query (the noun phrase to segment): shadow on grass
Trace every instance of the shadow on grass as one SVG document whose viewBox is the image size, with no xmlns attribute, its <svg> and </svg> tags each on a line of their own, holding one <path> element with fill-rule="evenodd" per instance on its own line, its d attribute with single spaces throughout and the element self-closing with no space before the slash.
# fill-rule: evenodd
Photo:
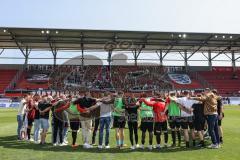
<svg viewBox="0 0 240 160">
<path fill-rule="evenodd" d="M 140 152 L 154 152 L 165 153 L 174 152 L 189 151 L 198 150 L 201 148 L 191 148 L 187 149 L 184 147 L 180 147 L 170 148 L 172 147 L 167 148 L 163 148 L 159 150 L 158 149 L 154 149 L 150 151 L 147 148 L 143 150 L 143 149 L 130 150 L 129 148 L 117 149 L 119 148 L 101 149 L 101 150 L 95 147 L 91 149 L 82 149 L 84 148 L 80 145 L 77 149 L 72 149 L 72 147 L 71 146 L 53 147 L 51 143 L 48 143 L 44 145 L 35 144 L 32 142 L 22 141 L 18 141 L 16 140 L 16 136 L 6 136 L 4 137 L 0 137 L 0 146 L 4 148 L 13 149 L 25 149 L 38 151 L 42 151 L 61 152 L 79 152 L 104 153 L 121 153 Z"/>
</svg>

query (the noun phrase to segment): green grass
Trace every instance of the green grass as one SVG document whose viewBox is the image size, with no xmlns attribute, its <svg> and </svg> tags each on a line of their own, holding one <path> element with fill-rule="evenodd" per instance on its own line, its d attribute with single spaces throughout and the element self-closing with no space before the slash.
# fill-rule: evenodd
<svg viewBox="0 0 240 160">
<path fill-rule="evenodd" d="M 171 160 L 169 159 L 186 160 L 196 159 L 199 160 L 203 159 L 212 160 L 235 160 L 239 159 L 240 151 L 240 146 L 239 148 L 240 140 L 240 106 L 226 106 L 225 109 L 225 117 L 223 122 L 224 132 L 224 144 L 222 148 L 218 150 L 204 149 L 186 149 L 182 147 L 163 149 L 159 151 L 158 150 L 148 151 L 147 149 L 143 150 L 138 150 L 132 151 L 127 147 L 121 150 L 114 148 L 115 144 L 114 135 L 114 130 L 111 130 L 110 137 L 110 144 L 112 148 L 107 150 L 99 150 L 95 148 L 86 150 L 80 147 L 76 150 L 72 150 L 71 146 L 59 147 L 53 147 L 50 143 L 44 146 L 42 146 L 27 142 L 20 142 L 16 141 L 16 129 L 17 125 L 16 120 L 16 109 L 0 109 L 0 160 L 29 160 L 33 159 L 44 160 L 49 159 L 53 160 L 68 159 L 72 160 L 77 159 L 77 160 L 84 159 L 92 160 L 93 159 L 100 159 L 105 160 L 110 159 L 114 160 L 119 159 L 135 159 L 139 160 L 154 159 Z M 125 135 L 126 139 L 125 143 L 129 146 L 130 144 L 128 136 L 128 130 L 126 129 Z M 79 133 L 77 142 L 82 145 L 81 139 L 81 135 Z M 50 142 L 51 135 L 49 133 L 46 141 Z M 71 139 L 71 133 L 69 133 L 69 142 Z M 171 136 L 169 136 L 169 145 L 171 142 Z M 142 136 L 139 134 L 139 138 Z"/>
</svg>

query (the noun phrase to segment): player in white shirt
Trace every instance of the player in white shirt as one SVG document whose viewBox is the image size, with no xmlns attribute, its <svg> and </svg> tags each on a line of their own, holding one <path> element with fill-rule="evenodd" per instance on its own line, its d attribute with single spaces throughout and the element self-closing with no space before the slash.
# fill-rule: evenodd
<svg viewBox="0 0 240 160">
<path fill-rule="evenodd" d="M 175 101 L 182 107 L 181 110 L 181 128 L 183 129 L 184 133 L 184 138 L 186 143 L 186 147 L 188 148 L 190 147 L 189 142 L 189 138 L 188 127 L 191 131 L 191 133 L 193 142 L 193 146 L 195 146 L 196 145 L 195 140 L 194 126 L 193 121 L 193 112 L 192 105 L 195 103 L 199 103 L 198 101 L 192 100 L 189 99 L 190 96 L 188 91 L 184 91 L 183 94 L 184 97 L 179 98 Z"/>
</svg>

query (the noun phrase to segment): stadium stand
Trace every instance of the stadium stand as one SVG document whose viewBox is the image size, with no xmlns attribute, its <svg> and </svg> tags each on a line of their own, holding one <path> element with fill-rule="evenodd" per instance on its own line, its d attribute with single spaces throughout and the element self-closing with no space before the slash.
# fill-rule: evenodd
<svg viewBox="0 0 240 160">
<path fill-rule="evenodd" d="M 28 80 L 29 72 L 23 72 L 20 78 L 20 79 L 17 84 L 16 88 L 19 89 L 35 90 L 40 88 L 44 89 L 48 89 L 49 88 L 48 85 L 48 81 L 44 82 L 38 82 L 30 81 Z"/>
<path fill-rule="evenodd" d="M 3 93 L 4 91 L 8 86 L 13 79 L 17 72 L 17 70 L 7 70 L 1 69 L 0 72 L 1 77 L 0 80 L 0 93 Z"/>
<path fill-rule="evenodd" d="M 234 72 L 230 70 L 214 70 L 212 71 L 202 71 L 198 72 L 208 83 L 212 85 L 212 87 L 218 90 L 220 94 L 226 96 L 230 95 L 239 94 L 240 86 L 239 80 L 240 72 L 238 71 Z"/>
<path fill-rule="evenodd" d="M 199 81 L 194 79 L 191 79 L 191 83 L 189 84 L 181 84 L 175 83 L 173 80 L 172 82 L 174 86 L 174 88 L 178 90 L 189 89 L 198 89 L 203 88 Z"/>
<path fill-rule="evenodd" d="M 170 89 L 173 87 L 172 86 L 169 82 L 165 81 L 166 72 L 165 72 L 163 67 L 157 66 L 116 66 L 112 67 L 112 80 L 113 86 L 117 89 L 125 88 L 123 89 L 127 91 L 148 90 L 154 90 L 152 89 L 158 90 L 159 88 L 164 89 Z"/>
<path fill-rule="evenodd" d="M 11 90 L 47 90 L 51 89 L 56 90 L 62 90 L 77 91 L 81 88 L 88 88 L 94 90 L 101 90 L 105 89 L 114 90 L 123 90 L 129 92 L 136 92 L 156 90 L 187 90 L 202 89 L 207 87 L 203 84 L 207 82 L 209 86 L 218 90 L 222 96 L 239 95 L 240 85 L 239 81 L 240 71 L 237 69 L 234 73 L 231 67 L 213 67 L 212 71 L 207 70 L 195 72 L 185 72 L 184 68 L 174 67 L 150 66 L 112 66 L 109 69 L 109 66 L 91 65 L 92 66 L 62 65 L 57 66 L 49 65 L 28 65 L 26 69 L 20 74 L 19 78 L 15 83 L 15 85 L 11 85 Z M 0 73 L 1 77 L 0 82 L 0 93 L 3 93 L 6 88 L 12 83 L 15 76 L 19 71 L 16 69 L 0 69 Z"/>
</svg>

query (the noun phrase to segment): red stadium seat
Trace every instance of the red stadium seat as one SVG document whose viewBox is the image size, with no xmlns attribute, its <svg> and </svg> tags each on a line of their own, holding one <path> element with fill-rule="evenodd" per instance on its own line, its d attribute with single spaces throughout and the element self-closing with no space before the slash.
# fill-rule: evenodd
<svg viewBox="0 0 240 160">
<path fill-rule="evenodd" d="M 0 80 L 0 93 L 3 93 L 6 88 L 10 83 L 18 71 L 16 70 L 5 70 L 1 69 L 0 72 L 1 77 Z"/>
<path fill-rule="evenodd" d="M 239 79 L 233 79 L 233 71 L 229 70 L 219 70 L 215 71 L 206 71 L 198 72 L 200 76 L 202 76 L 213 88 L 217 89 L 220 94 L 224 96 L 228 96 L 226 95 L 231 94 L 237 93 L 236 94 L 240 91 L 240 86 Z M 240 72 L 238 71 L 234 73 L 238 76 L 236 77 L 240 77 Z"/>
</svg>

